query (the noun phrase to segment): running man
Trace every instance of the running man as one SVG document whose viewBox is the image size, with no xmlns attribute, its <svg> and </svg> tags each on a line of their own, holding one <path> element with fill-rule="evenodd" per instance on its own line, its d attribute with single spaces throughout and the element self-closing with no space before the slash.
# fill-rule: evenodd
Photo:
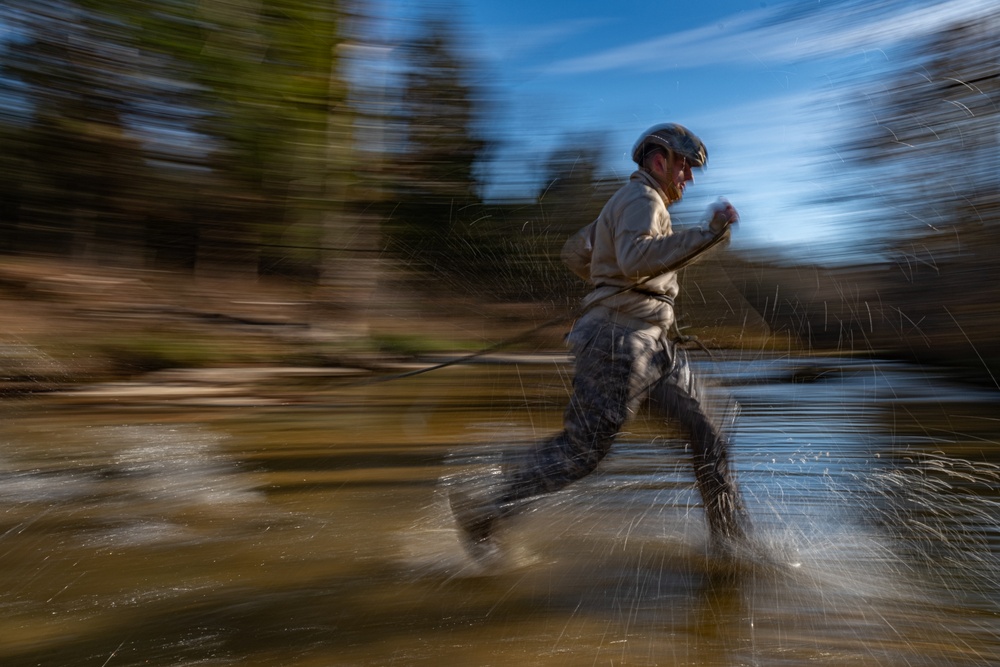
<svg viewBox="0 0 1000 667">
<path fill-rule="evenodd" d="M 632 158 L 638 168 L 606 204 L 598 218 L 568 240 L 561 256 L 570 269 L 593 286 L 567 339 L 574 359 L 573 394 L 564 414 L 564 430 L 520 453 L 505 455 L 500 482 L 485 493 L 457 485 L 448 497 L 465 545 L 472 556 L 480 559 L 496 551 L 494 538 L 497 521 L 515 512 L 528 499 L 556 491 L 594 471 L 608 452 L 627 419 L 642 403 L 681 426 L 691 444 L 695 478 L 704 506 L 713 544 L 720 547 L 745 539 L 748 526 L 740 495 L 727 460 L 728 444 L 722 428 L 703 403 L 703 391 L 684 352 L 668 334 L 674 322 L 674 302 L 679 292 L 677 269 L 729 236 L 729 227 L 740 219 L 737 212 L 727 201 L 711 206 L 703 227 L 673 231 L 668 207 L 682 199 L 686 186 L 694 181 L 692 170 L 707 165 L 707 149 L 698 137 L 679 124 L 660 124 L 643 133 L 633 147 Z"/>
</svg>

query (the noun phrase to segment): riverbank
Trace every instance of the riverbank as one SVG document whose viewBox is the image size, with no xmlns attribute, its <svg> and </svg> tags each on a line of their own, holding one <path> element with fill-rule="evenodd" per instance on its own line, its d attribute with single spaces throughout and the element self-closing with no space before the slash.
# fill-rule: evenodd
<svg viewBox="0 0 1000 667">
<path fill-rule="evenodd" d="M 4 327 L 0 335 L 0 391 L 11 393 L 50 391 L 69 386 L 135 380 L 166 382 L 164 371 L 196 370 L 226 372 L 236 379 L 270 373 L 390 373 L 411 370 L 418 365 L 469 354 L 515 339 L 513 345 L 502 345 L 489 357 L 499 361 L 497 354 L 564 355 L 563 338 L 572 320 L 570 306 L 539 303 L 500 303 L 470 296 L 428 294 L 406 289 L 401 279 L 373 287 L 361 300 L 291 280 L 221 278 L 74 263 L 52 259 L 5 257 L 0 260 L 0 306 L 4 313 Z M 771 337 L 763 326 L 747 326 L 747 314 L 734 312 L 730 319 L 705 318 L 711 325 L 684 329 L 711 349 L 788 349 L 789 339 Z"/>
</svg>

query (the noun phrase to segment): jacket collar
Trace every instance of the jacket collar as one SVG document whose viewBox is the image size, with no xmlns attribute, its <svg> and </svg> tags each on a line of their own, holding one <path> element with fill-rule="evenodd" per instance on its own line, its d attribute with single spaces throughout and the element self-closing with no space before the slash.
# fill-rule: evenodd
<svg viewBox="0 0 1000 667">
<path fill-rule="evenodd" d="M 639 169 L 630 174 L 630 181 L 637 181 L 651 188 L 659 195 L 665 206 L 669 206 L 670 202 L 667 196 L 653 176 L 643 169 Z"/>
</svg>

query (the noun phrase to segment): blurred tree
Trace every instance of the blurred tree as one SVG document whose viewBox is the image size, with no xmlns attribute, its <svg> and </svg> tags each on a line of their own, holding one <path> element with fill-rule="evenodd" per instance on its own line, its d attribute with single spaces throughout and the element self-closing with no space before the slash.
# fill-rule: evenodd
<svg viewBox="0 0 1000 667">
<path fill-rule="evenodd" d="M 186 130 L 204 147 L 201 158 L 214 177 L 205 180 L 202 194 L 209 206 L 198 226 L 200 261 L 208 265 L 240 263 L 262 273 L 278 271 L 315 274 L 324 235 L 323 211 L 337 203 L 330 201 L 329 180 L 349 171 L 349 157 L 340 151 L 348 143 L 331 131 L 346 124 L 334 118 L 346 112 L 346 89 L 339 71 L 337 46 L 344 40 L 339 30 L 342 4 L 312 0 L 218 0 L 175 2 L 160 1 L 153 12 L 149 2 L 101 2 L 115 7 L 137 27 L 140 46 L 162 58 L 164 78 L 185 91 Z"/>
<path fill-rule="evenodd" d="M 1000 241 L 1000 172 L 997 161 L 1000 149 L 1000 44 L 995 37 L 1000 26 L 1000 9 L 994 8 L 989 15 L 947 26 L 917 48 L 888 82 L 881 81 L 865 93 L 864 116 L 873 120 L 862 125 L 857 136 L 849 137 L 848 148 L 857 165 L 867 172 L 891 210 L 880 207 L 880 224 L 896 226 L 896 249 L 912 256 L 913 241 L 927 248 L 937 262 L 960 253 L 974 252 L 980 244 L 968 242 L 984 234 Z"/>
<path fill-rule="evenodd" d="M 847 158 L 835 180 L 836 202 L 850 204 L 864 226 L 858 245 L 878 250 L 893 260 L 876 265 L 852 267 L 836 276 L 827 271 L 812 289 L 806 284 L 781 284 L 783 307 L 771 301 L 770 314 L 786 320 L 814 344 L 843 346 L 845 341 L 925 361 L 940 361 L 965 366 L 995 382 L 1000 375 L 1000 340 L 996 333 L 996 309 L 1000 288 L 994 279 L 1000 269 L 1000 132 L 1000 43 L 995 39 L 1000 26 L 1000 7 L 982 5 L 974 16 L 959 19 L 909 47 L 909 53 L 893 54 L 889 71 L 865 82 L 842 147 Z M 847 6 L 880 9 L 870 3 L 846 2 Z M 777 287 L 760 295 L 779 294 Z"/>
<path fill-rule="evenodd" d="M 335 184 L 350 174 L 350 118 L 337 47 L 345 40 L 339 29 L 348 1 L 292 0 L 10 0 L 0 6 L 0 20 L 9 27 L 0 74 L 0 95 L 19 102 L 2 119 L 28 127 L 15 149 L 5 151 L 3 168 L 19 185 L 4 195 L 3 224 L 30 231 L 33 248 L 60 249 L 72 238 L 77 249 L 104 243 L 116 257 L 127 240 L 175 263 L 192 265 L 195 255 L 209 264 L 241 265 L 253 271 L 317 274 L 326 226 L 337 223 L 324 214 L 337 204 Z"/>
<path fill-rule="evenodd" d="M 469 58 L 460 53 L 455 30 L 441 19 L 425 19 L 420 33 L 400 46 L 403 70 L 397 108 L 386 137 L 383 183 L 387 198 L 388 241 L 394 249 L 438 270 L 450 270 L 476 256 L 478 248 L 466 238 L 469 228 L 482 216 L 481 201 L 477 190 L 476 163 L 484 158 L 486 143 L 476 132 L 476 123 L 484 98 L 470 82 Z"/>
<path fill-rule="evenodd" d="M 546 160 L 543 170 L 544 175 L 537 198 L 540 207 L 548 223 L 559 227 L 561 232 L 571 234 L 592 220 L 597 215 L 592 215 L 595 200 L 605 193 L 596 191 L 600 182 L 599 165 L 603 150 L 601 140 L 593 134 L 583 133 L 566 136 L 560 143 L 562 147 L 554 151 Z"/>
<path fill-rule="evenodd" d="M 531 219 L 520 223 L 515 233 L 510 235 L 510 260 L 517 269 L 510 274 L 520 277 L 522 295 L 574 305 L 585 285 L 563 265 L 560 258 L 561 250 L 567 239 L 598 216 L 604 204 L 620 183 L 607 177 L 600 168 L 604 147 L 602 140 L 593 133 L 579 133 L 565 136 L 560 142 L 560 147 L 547 157 L 542 168 L 543 179 L 540 185 Z"/>
<path fill-rule="evenodd" d="M 135 79 L 134 59 L 122 42 L 109 39 L 118 29 L 110 18 L 76 3 L 59 0 L 11 0 L 1 17 L 12 28 L 0 72 L 8 95 L 23 102 L 5 115 L 19 141 L 9 148 L 5 176 L 18 184 L 17 207 L 5 220 L 12 237 L 33 247 L 70 251 L 84 258 L 107 257 L 98 248 L 102 241 L 113 240 L 120 255 L 135 255 L 137 240 L 132 220 L 146 170 L 139 141 L 127 128 L 128 102 Z"/>
<path fill-rule="evenodd" d="M 482 197 L 483 166 L 490 160 L 492 145 L 482 129 L 495 123 L 499 110 L 489 91 L 474 83 L 480 76 L 462 49 L 454 24 L 435 18 L 425 18 L 417 34 L 398 47 L 402 68 L 393 97 L 394 111 L 388 114 L 381 139 L 383 146 L 379 171 L 387 246 L 408 263 L 423 268 L 434 291 L 449 283 L 459 290 L 494 299 L 562 301 L 580 285 L 560 263 L 559 252 L 567 237 L 596 217 L 608 192 L 598 174 L 601 143 L 590 135 L 567 137 L 566 148 L 551 155 L 542 170 L 544 181 L 534 202 L 484 204 Z"/>
</svg>

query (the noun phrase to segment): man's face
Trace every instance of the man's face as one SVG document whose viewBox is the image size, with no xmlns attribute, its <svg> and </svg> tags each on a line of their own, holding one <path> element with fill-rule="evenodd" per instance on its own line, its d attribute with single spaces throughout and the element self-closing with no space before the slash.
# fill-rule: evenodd
<svg viewBox="0 0 1000 667">
<path fill-rule="evenodd" d="M 694 182 L 692 167 L 685 158 L 673 153 L 672 157 L 661 153 L 655 161 L 653 171 L 654 175 L 671 202 L 679 201 L 682 197 L 687 184 Z"/>
<path fill-rule="evenodd" d="M 692 169 L 686 158 L 675 155 L 671 162 L 670 167 L 670 175 L 672 181 L 682 196 L 687 184 L 694 181 Z"/>
</svg>

